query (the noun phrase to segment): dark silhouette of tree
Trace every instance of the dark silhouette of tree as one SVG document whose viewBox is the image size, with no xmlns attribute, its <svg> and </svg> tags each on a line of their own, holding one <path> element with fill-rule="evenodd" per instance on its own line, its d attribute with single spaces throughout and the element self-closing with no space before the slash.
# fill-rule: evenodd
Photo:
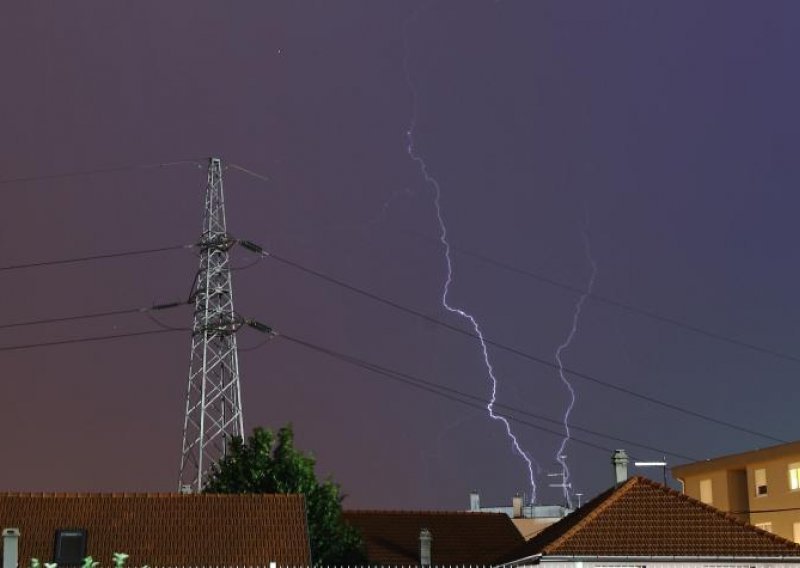
<svg viewBox="0 0 800 568">
<path fill-rule="evenodd" d="M 344 497 L 340 491 L 340 487 L 329 478 L 321 482 L 316 478 L 314 458 L 297 450 L 294 445 L 292 425 L 288 425 L 279 429 L 277 434 L 262 428 L 256 428 L 246 442 L 239 437 L 233 438 L 230 442 L 227 455 L 212 467 L 204 489 L 204 493 L 299 493 L 305 496 L 312 560 L 317 565 L 350 565 L 364 563 L 366 558 L 360 533 L 343 520 L 341 505 Z"/>
</svg>

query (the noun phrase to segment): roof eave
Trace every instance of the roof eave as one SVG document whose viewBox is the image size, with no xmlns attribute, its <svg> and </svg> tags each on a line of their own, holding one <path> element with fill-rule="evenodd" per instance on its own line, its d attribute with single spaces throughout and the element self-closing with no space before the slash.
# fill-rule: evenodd
<svg viewBox="0 0 800 568">
<path fill-rule="evenodd" d="M 494 568 L 505 568 L 512 567 L 520 565 L 527 565 L 538 564 L 542 558 L 542 554 L 534 554 L 514 561 L 496 565 L 495 564 Z"/>
<path fill-rule="evenodd" d="M 765 562 L 772 563 L 789 563 L 796 564 L 800 563 L 800 556 L 764 556 L 702 555 L 576 555 L 538 555 L 537 563 L 573 561 L 581 561 L 588 562 L 592 561 L 633 562 L 721 562 L 744 563 L 754 562 L 761 563 Z M 523 563 L 528 559 L 522 559 L 510 564 L 517 565 Z"/>
</svg>

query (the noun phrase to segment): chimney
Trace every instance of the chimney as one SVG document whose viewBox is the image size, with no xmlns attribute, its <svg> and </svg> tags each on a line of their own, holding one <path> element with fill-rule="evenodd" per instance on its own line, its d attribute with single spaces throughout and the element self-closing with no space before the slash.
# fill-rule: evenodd
<svg viewBox="0 0 800 568">
<path fill-rule="evenodd" d="M 512 498 L 512 504 L 513 518 L 522 518 L 523 514 L 522 515 L 523 504 L 521 495 L 518 493 Z"/>
<path fill-rule="evenodd" d="M 421 529 L 419 538 L 420 542 L 420 565 L 423 567 L 431 567 L 431 549 L 432 537 L 431 533 L 427 528 Z"/>
<path fill-rule="evenodd" d="M 615 475 L 615 485 L 618 486 L 625 482 L 628 478 L 628 473 L 627 469 L 628 463 L 628 457 L 624 449 L 617 449 L 612 456 L 612 463 L 614 467 Z"/>
<path fill-rule="evenodd" d="M 8 528 L 3 530 L 3 568 L 18 568 L 18 543 L 20 532 L 18 528 Z"/>
<path fill-rule="evenodd" d="M 472 491 L 470 494 L 470 512 L 476 512 L 480 511 L 480 497 L 478 491 Z"/>
</svg>

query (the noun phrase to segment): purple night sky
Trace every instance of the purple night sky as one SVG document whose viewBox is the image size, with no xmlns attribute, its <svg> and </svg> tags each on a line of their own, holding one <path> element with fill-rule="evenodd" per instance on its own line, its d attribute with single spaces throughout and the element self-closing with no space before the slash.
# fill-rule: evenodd
<svg viewBox="0 0 800 568">
<path fill-rule="evenodd" d="M 488 338 L 550 362 L 570 331 L 577 294 L 519 273 L 525 270 L 582 289 L 591 275 L 584 234 L 597 264 L 595 294 L 768 350 L 800 357 L 800 271 L 796 266 L 800 173 L 799 4 L 787 1 L 703 1 L 433 0 L 429 2 L 288 0 L 237 2 L 144 2 L 18 3 L 5 7 L 0 24 L 3 117 L 0 138 L 0 180 L 196 158 L 197 164 L 1 184 L 0 266 L 195 242 L 200 232 L 206 156 L 214 155 L 270 177 L 270 184 L 231 168 L 224 171 L 229 230 L 284 257 L 465 330 L 469 324 L 440 306 L 445 268 L 431 188 L 407 153 L 405 136 L 415 104 L 403 67 L 405 57 L 417 97 L 415 147 L 438 182 L 456 270 L 449 300 L 476 316 Z M 0 491 L 171 491 L 176 489 L 189 357 L 188 332 L 14 351 L 5 346 L 159 329 L 146 316 L 133 315 L 0 330 L 0 363 L 4 387 L 0 426 L 5 433 Z M 342 483 L 349 508 L 466 508 L 470 489 L 479 489 L 485 504 L 504 504 L 527 487 L 525 465 L 513 454 L 502 427 L 481 411 L 377 376 L 279 338 L 240 355 L 246 428 L 294 423 L 299 446 L 315 453 L 319 470 Z M 798 438 L 796 383 L 800 362 L 726 342 L 588 298 L 573 342 L 561 355 L 567 367 L 636 392 L 785 440 Z M 233 274 L 236 309 L 295 337 L 484 398 L 490 387 L 476 341 L 268 259 Z M 146 306 L 187 296 L 198 259 L 186 250 L 52 267 L 0 271 L 2 324 Z M 577 378 L 574 425 L 699 459 L 776 443 L 666 409 Z M 501 402 L 558 420 L 569 400 L 555 369 L 490 347 Z M 612 483 L 609 451 L 572 443 L 566 448 L 576 490 L 590 497 Z M 560 437 L 516 424 L 521 445 L 539 462 L 538 484 L 552 483 Z M 624 447 L 637 458 L 660 459 L 664 454 L 574 430 L 573 435 L 606 448 Z M 190 326 L 189 307 L 158 314 L 168 326 Z M 258 345 L 264 337 L 246 329 L 239 334 L 240 348 Z M 458 251 L 467 250 L 519 269 L 516 273 Z M 541 488 L 539 502 L 560 503 L 559 491 Z M 234 266 L 247 267 L 253 256 L 235 249 Z M 526 421 L 551 429 L 560 427 L 527 416 Z"/>
</svg>

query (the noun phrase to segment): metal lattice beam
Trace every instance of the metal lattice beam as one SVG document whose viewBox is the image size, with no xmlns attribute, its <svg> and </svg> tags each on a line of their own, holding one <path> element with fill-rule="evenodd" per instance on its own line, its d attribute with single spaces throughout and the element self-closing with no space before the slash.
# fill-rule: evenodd
<svg viewBox="0 0 800 568">
<path fill-rule="evenodd" d="M 236 338 L 235 334 L 241 323 L 234 310 L 228 251 L 235 242 L 226 231 L 221 159 L 211 158 L 209 162 L 202 236 L 200 242 L 200 265 L 193 287 L 193 296 L 195 307 L 192 331 L 190 363 L 179 482 L 179 489 L 202 490 L 209 467 L 224 456 L 231 437 L 243 435 L 243 422 Z"/>
</svg>

